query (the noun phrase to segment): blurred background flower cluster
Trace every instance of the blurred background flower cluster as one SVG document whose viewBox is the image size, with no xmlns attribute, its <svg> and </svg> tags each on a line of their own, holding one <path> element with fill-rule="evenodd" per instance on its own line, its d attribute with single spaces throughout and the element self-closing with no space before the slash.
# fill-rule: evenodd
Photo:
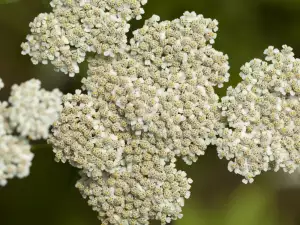
<svg viewBox="0 0 300 225">
<path fill-rule="evenodd" d="M 292 180 L 286 175 L 279 173 L 265 173 L 257 178 L 253 184 L 244 185 L 239 176 L 227 171 L 227 160 L 219 160 L 216 151 L 215 147 L 210 147 L 197 163 L 189 167 L 179 162 L 181 168 L 185 170 L 194 181 L 191 198 L 186 202 L 183 219 L 173 222 L 173 225 L 241 225 L 300 225 L 300 175 Z M 182 15 L 186 11 L 194 11 L 207 17 L 219 20 L 219 29 L 216 41 L 215 48 L 229 55 L 230 71 L 230 82 L 217 91 L 220 96 L 224 95 L 228 86 L 235 86 L 240 80 L 239 74 L 240 68 L 244 63 L 254 58 L 263 58 L 262 51 L 270 45 L 280 48 L 284 44 L 292 46 L 298 59 L 300 55 L 300 32 L 298 28 L 300 21 L 300 0 L 175 0 L 150 0 L 145 7 L 146 14 L 141 21 L 132 21 L 131 30 L 142 27 L 144 20 L 155 14 L 160 15 L 161 20 L 172 20 Z M 77 170 L 67 164 L 61 164 L 55 163 L 51 147 L 43 142 L 37 142 L 32 150 L 35 156 L 31 170 L 31 174 L 28 178 L 11 180 L 9 184 L 0 190 L 0 207 L 1 225 L 100 225 L 96 213 L 91 210 L 74 186 L 78 176 Z M 20 46 L 29 30 L 28 25 L 38 13 L 50 11 L 49 0 L 0 0 L 0 76 L 5 83 L 5 88 L 1 91 L 0 100 L 7 99 L 11 85 L 15 83 L 19 84 L 31 78 L 41 79 L 43 88 L 50 90 L 58 88 L 65 93 L 71 92 L 80 87 L 80 79 L 85 76 L 86 64 L 81 65 L 81 74 L 72 79 L 54 72 L 51 65 L 46 65 L 33 66 L 28 56 L 22 56 Z"/>
</svg>

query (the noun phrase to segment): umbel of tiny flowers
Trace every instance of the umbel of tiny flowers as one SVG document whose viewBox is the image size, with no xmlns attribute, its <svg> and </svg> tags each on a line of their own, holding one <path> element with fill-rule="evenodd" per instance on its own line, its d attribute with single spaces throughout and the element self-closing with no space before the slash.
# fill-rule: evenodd
<svg viewBox="0 0 300 225">
<path fill-rule="evenodd" d="M 181 208 L 184 203 L 184 199 L 189 197 L 191 179 L 187 178 L 185 173 L 176 169 L 174 164 L 179 156 L 189 165 L 197 160 L 199 155 L 203 155 L 208 145 L 215 142 L 217 133 L 223 129 L 218 99 L 214 91 L 214 86 L 221 87 L 228 81 L 228 57 L 212 47 L 218 29 L 216 20 L 207 19 L 193 12 L 186 12 L 181 18 L 171 21 L 160 21 L 158 16 L 151 17 L 141 29 L 134 31 L 134 36 L 127 46 L 128 21 L 133 18 L 139 19 L 143 13 L 141 7 L 147 1 L 129 0 L 120 0 L 62 1 L 58 0 L 50 2 L 54 12 L 47 14 L 40 14 L 30 25 L 32 34 L 27 36 L 27 42 L 22 44 L 23 54 L 29 54 L 34 64 L 41 62 L 45 64 L 50 60 L 56 69 L 72 76 L 79 72 L 78 63 L 84 61 L 87 52 L 94 52 L 98 54 L 89 60 L 88 76 L 82 80 L 83 85 L 82 90 L 77 90 L 74 95 L 68 94 L 63 97 L 63 109 L 58 120 L 54 124 L 53 133 L 48 140 L 53 146 L 57 161 L 67 162 L 80 169 L 82 178 L 76 185 L 93 209 L 98 211 L 100 220 L 105 224 L 149 224 L 149 220 L 159 220 L 163 224 L 182 217 Z"/>
<path fill-rule="evenodd" d="M 51 90 L 51 92 L 41 88 L 41 81 L 33 79 L 20 85 L 13 85 L 9 99 L 10 106 L 9 109 L 9 118 L 11 127 L 17 131 L 22 136 L 27 137 L 32 140 L 45 139 L 49 136 L 49 128 L 52 124 L 57 119 L 62 108 L 61 102 L 62 94 L 58 89 Z"/>
<path fill-rule="evenodd" d="M 149 224 L 149 220 L 160 220 L 162 224 L 165 224 L 182 217 L 181 207 L 184 205 L 184 199 L 190 197 L 190 184 L 192 180 L 186 177 L 186 173 L 182 171 L 178 171 L 173 163 L 164 165 L 162 164 L 156 164 L 151 160 L 146 160 L 142 157 L 142 163 L 135 163 L 132 160 L 132 169 L 127 166 L 120 168 L 120 171 L 112 174 L 108 173 L 96 180 L 87 177 L 86 174 L 82 173 L 82 178 L 77 182 L 76 186 L 80 191 L 84 198 L 88 198 L 88 203 L 92 206 L 94 210 L 99 212 L 99 217 L 104 225 L 113 224 L 122 224 L 126 225 L 137 224 Z M 145 156 L 149 153 L 142 151 Z"/>
<path fill-rule="evenodd" d="M 99 214 L 99 219 L 105 224 L 149 224 L 149 220 L 159 220 L 163 224 L 182 217 L 181 209 L 184 203 L 184 199 L 189 197 L 191 179 L 187 178 L 185 172 L 175 169 L 175 162 L 180 156 L 188 165 L 196 161 L 199 155 L 203 155 L 208 145 L 215 142 L 217 133 L 223 129 L 217 94 L 213 91 L 215 86 L 221 87 L 224 82 L 228 81 L 228 56 L 212 48 L 211 44 L 216 36 L 217 22 L 194 13 L 186 12 L 179 20 L 159 22 L 159 17 L 155 16 L 147 20 L 144 27 L 134 32 L 134 36 L 125 52 L 118 52 L 112 57 L 100 54 L 88 60 L 88 76 L 82 80 L 83 87 L 74 94 L 68 94 L 63 97 L 63 109 L 58 120 L 54 124 L 49 142 L 53 147 L 57 161 L 67 162 L 80 169 L 82 178 L 76 185 L 88 202 Z"/>
<path fill-rule="evenodd" d="M 21 178 L 25 177 L 29 175 L 29 171 L 34 154 L 30 152 L 30 145 L 26 139 L 21 137 L 9 135 L 2 135 L 0 138 L 0 186 L 4 186 L 7 184 L 7 180 L 16 177 Z"/>
<path fill-rule="evenodd" d="M 255 59 L 244 65 L 241 69 L 240 77 L 244 80 L 234 88 L 229 86 L 226 97 L 222 98 L 222 115 L 226 117 L 228 122 L 229 127 L 224 129 L 220 137 L 217 141 L 217 149 L 220 158 L 225 158 L 230 161 L 228 165 L 228 170 L 244 176 L 243 183 L 253 182 L 253 178 L 258 175 L 263 171 L 273 170 L 278 171 L 281 167 L 284 172 L 293 173 L 300 164 L 300 59 L 295 58 L 291 48 L 285 45 L 279 50 L 271 46 L 265 50 L 265 61 L 259 59 Z"/>
<path fill-rule="evenodd" d="M 68 161 L 74 166 L 82 170 L 81 174 L 82 178 L 76 185 L 88 202 L 98 214 L 103 224 L 149 224 L 149 220 L 160 220 L 164 224 L 182 216 L 181 209 L 184 203 L 184 199 L 189 197 L 189 192 L 191 180 L 187 178 L 185 172 L 176 170 L 174 153 L 167 149 L 161 149 L 144 138 L 131 132 L 125 118 L 120 116 L 115 105 L 111 104 L 100 98 L 95 98 L 88 94 L 83 94 L 78 90 L 75 95 L 68 94 L 63 98 L 64 108 L 58 121 L 54 125 L 53 134 L 48 141 L 53 144 L 56 160 L 64 162 Z"/>
<path fill-rule="evenodd" d="M 205 19 L 202 15 L 186 12 L 179 20 L 158 22 L 157 16 L 153 16 L 142 29 L 135 31 L 135 36 L 130 42 L 132 43 L 129 54 L 122 54 L 115 58 L 97 57 L 89 60 L 88 77 L 83 79 L 84 88 L 94 96 L 103 98 L 116 106 L 120 115 L 124 116 L 132 131 L 137 135 L 141 135 L 153 142 L 160 143 L 160 147 L 169 149 L 184 160 L 188 165 L 196 161 L 199 155 L 203 155 L 207 146 L 215 141 L 217 132 L 223 127 L 220 117 L 218 97 L 215 93 L 213 87 L 217 86 L 221 87 L 225 81 L 228 81 L 228 57 L 222 53 L 217 51 L 205 43 L 213 39 L 205 34 L 213 31 L 211 29 L 217 30 L 216 21 L 209 19 Z M 142 46 L 148 46 L 147 52 Z M 198 39 L 204 42 L 197 44 Z M 139 45 L 134 41 L 140 40 Z"/>
<path fill-rule="evenodd" d="M 72 76 L 79 72 L 78 64 L 84 61 L 87 52 L 92 52 L 113 57 L 116 53 L 125 51 L 127 39 L 126 34 L 129 30 L 130 25 L 127 22 L 133 18 L 140 19 L 143 12 L 142 5 L 146 4 L 148 0 L 56 0 L 50 2 L 54 12 L 39 14 L 30 25 L 31 34 L 26 37 L 27 41 L 22 44 L 22 54 L 30 56 L 33 64 L 41 63 L 46 64 L 50 61 L 54 65 L 56 70 L 63 72 Z"/>
<path fill-rule="evenodd" d="M 29 140 L 44 139 L 48 137 L 48 131 L 51 124 L 56 120 L 61 109 L 61 99 L 62 93 L 57 90 L 50 92 L 40 89 L 40 81 L 33 79 L 19 85 L 21 86 L 15 85 L 12 88 L 11 95 L 8 102 L 0 102 L 0 186 L 4 186 L 7 184 L 7 180 L 15 177 L 22 178 L 28 176 L 29 174 L 31 163 L 34 155 L 31 153 Z M 0 89 L 4 86 L 2 81 L 0 78 Z"/>
</svg>

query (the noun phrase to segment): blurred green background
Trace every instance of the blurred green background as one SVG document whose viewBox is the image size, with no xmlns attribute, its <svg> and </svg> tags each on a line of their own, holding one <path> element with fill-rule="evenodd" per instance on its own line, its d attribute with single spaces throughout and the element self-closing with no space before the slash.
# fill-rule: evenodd
<svg viewBox="0 0 300 225">
<path fill-rule="evenodd" d="M 261 175 L 256 179 L 254 184 L 248 185 L 241 184 L 241 177 L 227 171 L 226 161 L 218 159 L 214 147 L 210 147 L 205 156 L 201 157 L 197 164 L 188 167 L 179 162 L 179 167 L 187 171 L 190 177 L 194 180 L 191 198 L 186 202 L 183 219 L 172 223 L 178 225 L 300 225 L 300 189 L 296 186 L 288 188 L 281 188 L 287 184 L 287 179 L 281 174 L 269 173 Z M 194 11 L 207 17 L 218 19 L 220 24 L 215 48 L 228 54 L 230 58 L 231 72 L 231 77 L 229 85 L 236 85 L 240 79 L 238 75 L 240 67 L 246 62 L 256 57 L 261 58 L 264 49 L 270 44 L 280 48 L 282 44 L 288 44 L 294 48 L 296 56 L 300 57 L 300 0 L 172 0 L 149 0 L 145 8 L 146 14 L 143 18 L 148 18 L 153 14 L 159 14 L 162 20 L 169 20 L 179 17 L 185 10 Z M 101 225 L 96 217 L 96 213 L 91 210 L 74 186 L 75 182 L 78 177 L 76 170 L 67 164 L 54 163 L 52 149 L 44 143 L 35 143 L 33 150 L 35 156 L 29 177 L 21 180 L 17 179 L 9 181 L 7 186 L 0 188 L 0 225 Z M 29 31 L 28 25 L 39 13 L 51 10 L 47 0 L 0 0 L 0 77 L 4 80 L 6 87 L 1 91 L 0 100 L 8 98 L 10 86 L 15 83 L 20 83 L 34 77 L 40 79 L 46 89 L 60 88 L 64 93 L 71 92 L 80 87 L 80 80 L 84 73 L 74 79 L 54 72 L 52 66 L 33 66 L 28 56 L 21 56 L 20 51 L 20 45 Z M 143 21 L 132 21 L 132 30 L 142 26 Z M 219 95 L 224 95 L 226 87 L 218 91 Z M 82 64 L 81 71 L 85 71 L 86 65 Z"/>
</svg>

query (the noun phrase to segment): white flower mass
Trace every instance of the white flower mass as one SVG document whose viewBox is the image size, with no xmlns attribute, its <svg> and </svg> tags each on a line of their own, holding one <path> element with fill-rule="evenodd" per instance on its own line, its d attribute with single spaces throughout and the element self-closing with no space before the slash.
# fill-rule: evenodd
<svg viewBox="0 0 300 225">
<path fill-rule="evenodd" d="M 133 18 L 140 19 L 144 12 L 141 7 L 148 1 L 142 0 L 112 0 L 108 1 L 102 0 L 73 0 L 69 1 L 59 0 L 53 0 L 50 4 L 53 8 L 53 12 L 39 14 L 30 25 L 31 34 L 27 36 L 26 41 L 21 46 L 23 50 L 22 54 L 30 56 L 33 64 L 41 63 L 46 64 L 50 61 L 54 66 L 56 70 L 72 76 L 79 72 L 79 68 L 78 64 L 84 61 L 87 52 L 92 52 L 113 57 L 116 53 L 125 51 L 127 39 L 126 35 L 129 31 L 129 26 L 128 21 Z"/>
<path fill-rule="evenodd" d="M 56 161 L 70 164 L 80 170 L 81 179 L 75 184 L 104 225 L 148 225 L 151 220 L 158 220 L 164 225 L 182 217 L 183 202 L 190 197 L 191 180 L 184 171 L 177 170 L 175 164 L 179 158 L 189 165 L 197 161 L 199 156 L 203 155 L 210 144 L 216 145 L 219 157 L 229 160 L 228 169 L 244 176 L 243 183 L 253 182 L 254 178 L 263 171 L 282 169 L 291 173 L 300 165 L 300 106 L 299 102 L 300 88 L 300 59 L 295 59 L 291 48 L 284 45 L 281 51 L 270 46 L 265 52 L 265 61 L 255 59 L 243 66 L 241 74 L 243 81 L 235 87 L 228 88 L 227 95 L 220 100 L 215 91 L 229 81 L 228 55 L 213 49 L 219 22 L 188 11 L 179 18 L 172 21 L 162 21 L 155 15 L 146 20 L 143 27 L 134 31 L 131 40 L 127 40 L 131 19 L 140 19 L 144 11 L 142 7 L 148 0 L 52 0 L 53 12 L 39 14 L 30 25 L 31 31 L 22 47 L 22 54 L 28 54 L 34 64 L 51 62 L 56 70 L 72 76 L 79 72 L 79 64 L 85 60 L 87 53 L 94 53 L 88 60 L 87 77 L 82 79 L 82 89 L 62 97 L 63 105 L 60 115 L 53 113 L 61 110 L 59 102 L 60 95 L 59 91 L 45 92 L 37 81 L 14 87 L 9 103 L 18 108 L 11 110 L 4 103 L 0 110 L 10 112 L 9 118 L 13 127 L 24 136 L 36 139 L 48 136 L 48 127 L 55 120 L 48 143 L 52 144 Z M 45 116 L 35 119 L 41 112 Z M 6 129 L 4 124 L 0 132 Z M 32 95 L 37 96 L 31 101 Z"/>
<path fill-rule="evenodd" d="M 284 45 L 281 51 L 271 46 L 264 52 L 266 56 L 265 61 L 257 59 L 251 61 L 242 67 L 240 75 L 243 80 L 234 88 L 230 87 L 227 92 L 227 96 L 222 99 L 222 115 L 226 117 L 228 122 L 229 127 L 223 130 L 221 137 L 217 142 L 217 148 L 219 157 L 229 159 L 228 169 L 245 177 L 243 182 L 253 182 L 253 178 L 258 175 L 263 171 L 273 170 L 278 171 L 281 167 L 284 172 L 293 173 L 300 163 L 300 106 L 299 102 L 300 98 L 300 59 L 295 58 L 291 48 Z"/>
<path fill-rule="evenodd" d="M 176 160 L 172 151 L 158 144 L 152 143 L 145 137 L 133 133 L 125 118 L 120 115 L 115 104 L 109 103 L 100 97 L 94 97 L 89 94 L 83 94 L 78 89 L 76 94 L 64 96 L 64 108 L 58 121 L 54 124 L 53 135 L 48 140 L 53 146 L 57 161 L 67 162 L 76 167 L 82 169 L 81 174 L 82 178 L 76 185 L 93 209 L 99 212 L 99 217 L 103 224 L 149 224 L 149 220 L 159 220 L 164 224 L 168 221 L 182 217 L 181 208 L 184 203 L 184 199 L 189 197 L 191 179 L 187 178 L 185 172 L 176 170 L 174 163 Z"/>
<path fill-rule="evenodd" d="M 50 92 L 43 89 L 41 89 L 41 81 L 34 79 L 30 80 L 20 85 L 13 85 L 9 99 L 10 106 L 9 111 L 9 118 L 11 126 L 22 136 L 27 137 L 32 140 L 45 139 L 49 136 L 49 128 L 58 117 L 60 112 L 62 108 L 61 103 L 62 94 L 57 88 Z"/>
<path fill-rule="evenodd" d="M 214 87 L 222 87 L 224 82 L 228 82 L 229 76 L 228 56 L 212 48 L 216 35 L 218 22 L 193 13 L 186 12 L 180 19 L 159 22 L 158 16 L 151 17 L 141 29 L 135 31 L 129 45 L 121 51 L 117 51 L 112 54 L 98 54 L 88 59 L 88 76 L 82 79 L 83 86 L 73 94 L 68 94 L 63 97 L 63 109 L 52 130 L 52 134 L 48 140 L 53 146 L 56 161 L 67 162 L 80 169 L 81 178 L 76 184 L 83 196 L 97 213 L 103 224 L 127 224 L 148 225 L 150 220 L 157 220 L 165 224 L 182 217 L 182 208 L 185 199 L 189 198 L 192 179 L 188 178 L 185 172 L 176 170 L 175 163 L 181 157 L 187 164 L 191 164 L 204 154 L 208 145 L 216 142 L 218 133 L 224 128 L 219 105 L 219 98 L 214 91 Z M 85 3 L 82 7 L 88 7 L 90 3 Z"/>
<path fill-rule="evenodd" d="M 28 139 L 33 140 L 42 139 L 46 139 L 49 133 L 49 129 L 53 122 L 57 119 L 62 106 L 61 105 L 61 99 L 62 93 L 57 90 L 50 92 L 40 89 L 41 83 L 37 79 L 32 79 L 20 85 L 21 86 L 15 85 L 12 88 L 11 95 L 8 102 L 0 102 L 0 186 L 5 186 L 8 180 L 16 177 L 21 178 L 28 176 L 29 174 L 31 163 L 34 155 L 30 150 L 31 146 Z M 4 85 L 0 78 L 0 87 L 1 89 Z"/>
<path fill-rule="evenodd" d="M 29 171 L 34 154 L 30 152 L 30 145 L 27 140 L 21 137 L 9 135 L 1 135 L 0 138 L 0 186 L 4 186 L 7 184 L 7 180 L 16 177 L 21 178 L 25 177 L 29 175 Z"/>
</svg>

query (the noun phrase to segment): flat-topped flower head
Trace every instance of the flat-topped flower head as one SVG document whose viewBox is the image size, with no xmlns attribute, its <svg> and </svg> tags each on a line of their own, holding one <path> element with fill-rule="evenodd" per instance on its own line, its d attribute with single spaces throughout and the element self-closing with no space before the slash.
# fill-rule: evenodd
<svg viewBox="0 0 300 225">
<path fill-rule="evenodd" d="M 160 18 L 155 15 L 144 23 L 146 24 L 143 27 L 133 32 L 134 36 L 130 41 L 131 53 L 135 58 L 141 60 L 146 66 L 150 68 L 151 72 L 162 71 L 170 76 L 180 74 L 180 80 L 184 80 L 188 76 L 202 76 L 205 81 L 206 85 L 222 87 L 224 82 L 228 82 L 229 74 L 228 56 L 212 48 L 216 35 L 218 22 L 215 20 L 204 18 L 203 15 L 198 15 L 194 12 L 185 12 L 180 18 L 172 21 L 165 21 L 159 22 Z"/>
<path fill-rule="evenodd" d="M 151 220 L 158 220 L 164 225 L 182 217 L 182 209 L 185 199 L 189 198 L 190 194 L 190 184 L 192 180 L 186 177 L 186 172 L 176 170 L 174 164 L 154 164 L 152 160 L 149 161 L 143 158 L 142 163 L 136 163 L 128 164 L 121 168 L 113 174 L 103 174 L 103 177 L 96 180 L 90 179 L 83 172 L 81 179 L 77 182 L 76 186 L 80 191 L 84 198 L 87 198 L 89 204 L 94 210 L 98 212 L 98 216 L 104 225 L 116 225 L 120 224 L 129 225 L 148 225 Z"/>
<path fill-rule="evenodd" d="M 5 186 L 7 183 L 7 179 L 11 179 L 16 177 L 21 178 L 25 177 L 29 175 L 29 171 L 33 157 L 33 155 L 30 151 L 30 146 L 28 142 L 24 139 L 19 137 L 8 135 L 0 135 L 0 186 Z"/>
<path fill-rule="evenodd" d="M 56 120 L 61 109 L 61 101 L 62 93 L 56 89 L 52 93 L 40 88 L 41 84 L 39 80 L 32 79 L 20 85 L 14 85 L 12 88 L 11 95 L 9 98 L 9 102 L 0 102 L 0 186 L 6 186 L 7 180 L 15 177 L 22 178 L 29 175 L 30 168 L 33 157 L 33 153 L 29 152 L 31 147 L 28 138 L 34 140 L 48 137 L 50 125 Z M 0 88 L 5 86 L 0 78 Z"/>
<path fill-rule="evenodd" d="M 84 88 L 95 95 L 115 104 L 120 114 L 125 117 L 133 132 L 149 139 L 153 143 L 158 143 L 161 147 L 171 149 L 177 156 L 181 156 L 188 164 L 196 161 L 199 155 L 203 154 L 208 145 L 215 141 L 217 132 L 222 126 L 218 104 L 218 97 L 213 90 L 214 86 L 221 86 L 229 79 L 228 68 L 228 56 L 212 48 L 207 42 L 214 39 L 216 35 L 207 35 L 217 31 L 217 20 L 205 19 L 202 15 L 186 12 L 181 18 L 173 21 L 164 21 L 159 23 L 159 16 L 154 16 L 146 22 L 144 27 L 134 32 L 134 36 L 130 43 L 130 54 L 119 54 L 113 59 L 100 56 L 94 58 L 89 61 L 88 77 L 83 79 Z"/>
<path fill-rule="evenodd" d="M 181 208 L 184 203 L 184 199 L 189 197 L 191 179 L 186 178 L 186 174 L 175 169 L 175 155 L 168 149 L 159 149 L 141 135 L 136 135 L 130 131 L 130 127 L 117 110 L 116 104 L 105 100 L 103 96 L 97 96 L 93 93 L 84 94 L 78 89 L 74 95 L 68 94 L 63 97 L 64 107 L 58 120 L 52 129 L 53 133 L 48 141 L 53 145 L 57 161 L 68 162 L 81 170 L 82 178 L 76 185 L 92 207 L 99 212 L 99 218 L 103 224 L 149 224 L 149 220 L 159 220 L 163 224 L 182 217 Z"/>
<path fill-rule="evenodd" d="M 111 47 L 114 43 L 114 35 L 107 36 L 107 41 L 112 40 L 108 45 L 104 44 L 106 51 L 100 51 L 88 60 L 88 76 L 82 79 L 83 86 L 73 94 L 68 94 L 63 97 L 63 109 L 59 118 L 53 126 L 53 132 L 48 141 L 53 145 L 57 161 L 68 162 L 81 170 L 82 179 L 76 185 L 90 205 L 98 212 L 103 224 L 149 224 L 149 220 L 158 220 L 165 224 L 182 216 L 181 211 L 184 198 L 189 198 L 190 181 L 183 172 L 175 169 L 176 158 L 182 158 L 188 165 L 196 161 L 199 155 L 203 155 L 208 145 L 216 141 L 217 135 L 223 128 L 218 98 L 214 90 L 215 87 L 222 87 L 229 77 L 228 56 L 216 50 L 212 46 L 218 29 L 216 20 L 206 19 L 200 14 L 186 12 L 179 20 L 159 22 L 159 17 L 155 16 L 145 22 L 144 27 L 133 32 L 134 35 L 129 45 Z M 132 14 L 144 1 L 103 1 L 80 1 L 78 7 L 88 10 L 97 4 L 106 13 L 115 15 L 122 22 L 139 17 L 138 13 Z M 52 1 L 53 12 L 57 17 L 57 10 L 68 8 L 69 2 Z M 91 21 L 87 15 L 83 30 L 89 34 L 95 26 L 87 26 Z M 95 30 L 104 29 L 98 35 L 106 34 L 106 26 L 102 25 Z M 119 36 L 116 40 L 121 43 L 123 39 Z M 60 16 L 65 17 L 66 13 L 62 11 Z M 58 22 L 63 24 L 63 18 Z"/>
<path fill-rule="evenodd" d="M 124 153 L 131 148 L 137 149 L 133 151 L 140 151 L 144 149 L 152 149 L 152 154 L 161 154 L 161 160 L 166 161 L 174 161 L 174 154 L 166 150 L 161 152 L 146 140 L 139 136 L 132 134 L 126 120 L 120 116 L 115 105 L 100 98 L 95 98 L 89 95 L 83 94 L 78 89 L 74 95 L 69 94 L 63 97 L 64 107 L 60 115 L 60 118 L 56 121 L 52 130 L 53 134 L 48 140 L 53 146 L 57 161 L 68 162 L 84 171 L 89 176 L 95 178 L 102 176 L 102 171 L 104 171 L 112 173 L 117 170 L 119 166 L 124 164 Z"/>
<path fill-rule="evenodd" d="M 58 117 L 62 107 L 61 102 L 62 93 L 57 89 L 55 89 L 51 92 L 41 88 L 41 81 L 34 79 L 30 80 L 19 85 L 13 85 L 9 99 L 10 106 L 8 115 L 10 126 L 18 132 L 21 136 L 26 137 L 32 140 L 43 139 L 47 138 L 49 134 L 49 128 L 52 124 Z"/>
<path fill-rule="evenodd" d="M 67 94 L 63 99 L 63 103 L 64 107 L 60 115 L 59 120 L 56 121 L 53 127 L 53 134 L 48 140 L 53 146 L 56 156 L 56 160 L 64 162 L 69 161 L 72 165 L 81 169 L 90 176 L 96 178 L 102 175 L 102 170 L 108 171 L 112 171 L 120 165 L 126 142 L 124 134 L 126 128 L 123 121 L 105 101 L 96 99 L 88 95 L 82 94 L 80 90 L 77 90 L 75 95 Z"/>
<path fill-rule="evenodd" d="M 22 54 L 30 56 L 33 64 L 41 63 L 46 64 L 50 61 L 54 66 L 56 71 L 60 71 L 73 77 L 79 70 L 78 64 L 84 61 L 87 53 L 91 52 L 113 57 L 116 53 L 125 51 L 127 40 L 126 34 L 129 30 L 128 20 L 132 18 L 140 19 L 143 12 L 142 6 L 147 1 L 131 0 L 111 0 L 107 1 L 97 0 L 77 0 L 65 1 L 55 0 L 50 3 L 53 8 L 53 12 L 39 14 L 30 25 L 31 34 L 26 37 L 27 41 L 22 44 Z"/>
<path fill-rule="evenodd" d="M 191 75 L 183 78 L 184 74 L 172 75 L 162 71 L 152 72 L 139 61 L 129 55 L 124 55 L 113 58 L 97 57 L 89 61 L 88 77 L 83 79 L 84 87 L 92 95 L 102 99 L 116 107 L 120 116 L 124 118 L 130 129 L 135 135 L 139 135 L 163 149 L 170 149 L 177 156 L 181 157 L 189 164 L 196 161 L 199 155 L 203 155 L 207 145 L 215 141 L 217 132 L 222 126 L 218 104 L 218 97 L 214 92 L 213 87 L 209 85 L 205 86 L 206 80 L 205 76 L 199 74 L 199 76 Z"/>
<path fill-rule="evenodd" d="M 228 165 L 229 170 L 241 175 L 245 177 L 244 182 L 252 182 L 254 177 L 264 171 L 273 170 L 277 171 L 281 168 L 286 172 L 293 173 L 300 163 L 300 94 L 299 90 L 300 80 L 300 60 L 295 58 L 291 48 L 284 45 L 281 51 L 270 46 L 265 52 L 266 56 L 266 61 L 255 59 L 244 65 L 241 69 L 241 76 L 244 80 L 234 88 L 230 87 L 227 92 L 227 96 L 222 99 L 222 105 L 223 115 L 227 118 L 229 127 L 222 132 L 221 137 L 217 142 L 219 157 L 224 157 L 230 161 Z"/>
<path fill-rule="evenodd" d="M 78 7 L 82 8 L 95 7 L 102 9 L 102 10 L 120 18 L 126 21 L 128 21 L 132 19 L 136 19 L 139 20 L 144 13 L 142 6 L 146 4 L 148 0 L 72 0 L 68 1 L 60 0 L 53 0 L 49 3 L 54 9 L 62 7 Z"/>
</svg>

